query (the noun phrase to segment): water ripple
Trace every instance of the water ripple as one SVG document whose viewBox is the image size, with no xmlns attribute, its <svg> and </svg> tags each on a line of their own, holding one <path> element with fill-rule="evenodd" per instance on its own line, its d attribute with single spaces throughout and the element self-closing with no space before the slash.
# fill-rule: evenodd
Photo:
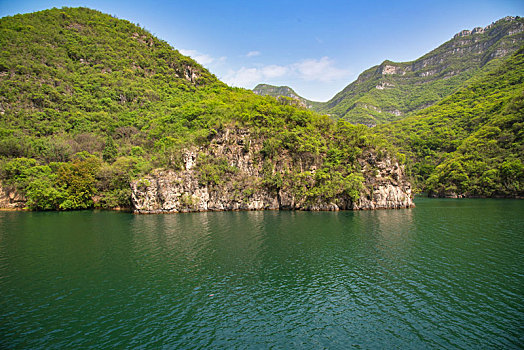
<svg viewBox="0 0 524 350">
<path fill-rule="evenodd" d="M 425 348 L 520 348 L 524 340 L 524 264 L 523 205 L 521 201 L 429 200 L 418 201 L 416 209 L 390 211 L 325 213 L 271 212 L 198 213 L 177 215 L 140 216 L 118 213 L 95 212 L 51 213 L 0 213 L 0 348 L 146 348 L 388 348 L 416 349 Z"/>
</svg>

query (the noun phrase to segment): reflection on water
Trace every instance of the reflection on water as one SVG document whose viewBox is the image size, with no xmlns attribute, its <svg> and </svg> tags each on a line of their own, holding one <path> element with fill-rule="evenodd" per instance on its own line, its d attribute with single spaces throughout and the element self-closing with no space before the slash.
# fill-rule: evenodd
<svg viewBox="0 0 524 350">
<path fill-rule="evenodd" d="M 400 210 L 323 213 L 297 212 L 229 212 L 168 215 L 138 215 L 104 212 L 34 213 L 2 212 L 0 219 L 0 347 L 51 348 L 93 347 L 102 348 L 126 347 L 285 348 L 471 348 L 517 348 L 522 344 L 524 267 L 523 205 L 521 201 L 471 200 L 435 200 L 421 199 L 414 209 Z"/>
</svg>

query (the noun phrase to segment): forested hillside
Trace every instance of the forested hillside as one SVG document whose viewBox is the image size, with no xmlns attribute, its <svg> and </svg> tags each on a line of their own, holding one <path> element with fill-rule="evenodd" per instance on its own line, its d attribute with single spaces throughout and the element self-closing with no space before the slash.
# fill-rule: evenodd
<svg viewBox="0 0 524 350">
<path fill-rule="evenodd" d="M 388 157 L 386 144 L 364 127 L 342 122 L 335 123 L 328 118 L 270 97 L 261 97 L 250 91 L 227 87 L 201 66 L 141 28 L 129 22 L 87 8 L 64 8 L 2 18 L 0 24 L 0 174 L 4 188 L 14 189 L 25 197 L 27 207 L 34 209 L 65 209 L 130 207 L 131 183 L 158 169 L 179 169 L 183 167 L 183 150 L 192 147 L 206 147 L 218 135 L 229 129 L 246 129 L 261 142 L 260 159 L 266 164 L 263 181 L 250 184 L 278 189 L 284 186 L 303 196 L 306 203 L 343 196 L 354 200 L 371 191 L 365 189 L 365 175 L 358 159 L 366 155 L 382 158 Z M 197 174 L 200 182 L 211 186 L 239 170 L 223 159 L 200 156 Z M 294 159 L 277 174 L 274 169 L 276 156 L 288 152 Z M 312 158 L 319 167 L 314 169 L 303 168 Z M 247 188 L 244 194 L 248 198 L 253 192 Z"/>
<path fill-rule="evenodd" d="M 384 125 L 377 130 L 394 142 L 407 156 L 412 175 L 420 188 L 428 191 L 430 195 L 447 196 L 501 196 L 520 197 L 524 195 L 524 45 L 518 51 L 501 64 L 493 62 L 484 73 L 468 81 L 466 86 L 437 104 L 399 122 Z"/>
</svg>

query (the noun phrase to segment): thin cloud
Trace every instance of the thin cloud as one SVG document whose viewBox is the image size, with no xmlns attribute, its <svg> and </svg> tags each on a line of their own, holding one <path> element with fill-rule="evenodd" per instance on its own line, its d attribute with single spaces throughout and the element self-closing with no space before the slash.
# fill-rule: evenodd
<svg viewBox="0 0 524 350">
<path fill-rule="evenodd" d="M 258 83 L 272 79 L 280 78 L 289 79 L 300 79 L 306 81 L 316 81 L 324 83 L 345 79 L 350 75 L 350 71 L 343 69 L 337 68 L 333 60 L 326 56 L 319 59 L 305 59 L 285 66 L 277 65 L 270 65 L 259 67 L 243 67 L 238 70 L 230 70 L 223 79 L 227 83 L 233 86 L 248 87 L 255 83 Z"/>
<path fill-rule="evenodd" d="M 243 67 L 236 71 L 231 70 L 224 78 L 224 81 L 228 84 L 232 86 L 242 87 L 246 87 L 258 81 L 262 81 L 262 75 L 259 69 L 255 68 L 247 68 Z"/>
<path fill-rule="evenodd" d="M 258 51 L 251 51 L 247 53 L 246 56 L 247 57 L 252 57 L 259 56 L 261 53 Z"/>
<path fill-rule="evenodd" d="M 288 73 L 290 69 L 289 68 L 285 66 L 273 65 L 268 65 L 270 66 L 265 66 L 260 69 L 262 73 L 262 75 L 266 78 L 275 78 L 284 76 Z"/>
<path fill-rule="evenodd" d="M 244 87 L 260 82 L 264 80 L 277 78 L 285 76 L 289 71 L 289 67 L 274 65 L 270 65 L 259 68 L 249 68 L 243 67 L 236 71 L 232 70 L 224 77 L 224 81 L 230 85 Z"/>
<path fill-rule="evenodd" d="M 329 57 L 325 56 L 318 60 L 316 59 L 307 59 L 294 64 L 293 63 L 293 68 L 297 73 L 300 78 L 306 80 L 310 81 L 331 82 L 340 79 L 344 78 L 349 75 L 350 72 L 347 70 L 336 68 L 333 61 Z"/>
</svg>

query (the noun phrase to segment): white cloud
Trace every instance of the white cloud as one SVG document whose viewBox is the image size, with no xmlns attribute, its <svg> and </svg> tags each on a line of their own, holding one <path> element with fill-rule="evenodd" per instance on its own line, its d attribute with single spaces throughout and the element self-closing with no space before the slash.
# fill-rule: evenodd
<svg viewBox="0 0 524 350">
<path fill-rule="evenodd" d="M 336 80 L 344 78 L 349 74 L 348 70 L 341 69 L 334 67 L 334 61 L 325 56 L 318 60 L 316 59 L 307 59 L 293 64 L 293 68 L 298 74 L 301 79 L 312 81 L 330 82 Z"/>
<path fill-rule="evenodd" d="M 281 77 L 285 75 L 289 72 L 289 68 L 284 66 L 272 65 L 268 65 L 270 66 L 264 66 L 264 67 L 260 69 L 262 73 L 262 75 L 266 78 L 274 78 Z"/>
<path fill-rule="evenodd" d="M 189 56 L 199 63 L 204 66 L 208 66 L 213 63 L 222 62 L 226 60 L 226 57 L 215 58 L 207 54 L 204 54 L 199 52 L 195 50 L 179 49 L 179 52 L 184 55 Z"/>
<path fill-rule="evenodd" d="M 259 67 L 243 67 L 236 71 L 232 70 L 228 72 L 223 79 L 227 83 L 234 86 L 248 87 L 255 83 L 267 82 L 267 80 L 278 78 L 290 79 L 298 79 L 308 81 L 316 81 L 324 83 L 331 82 L 338 80 L 345 79 L 349 76 L 350 72 L 347 70 L 335 67 L 335 62 L 328 57 L 323 57 L 319 59 L 307 59 L 284 66 L 278 65 L 270 65 Z"/>
<path fill-rule="evenodd" d="M 226 83 L 233 86 L 244 87 L 249 85 L 262 79 L 262 75 L 257 68 L 247 68 L 243 67 L 236 71 L 231 71 L 226 75 L 224 79 Z"/>
<path fill-rule="evenodd" d="M 262 76 L 259 70 L 255 68 L 247 68 L 243 67 L 236 71 L 232 71 L 225 77 L 225 81 L 229 84 L 233 86 L 245 87 L 254 83 L 258 81 L 262 80 Z"/>
<path fill-rule="evenodd" d="M 237 86 L 246 87 L 254 83 L 258 83 L 262 81 L 267 79 L 271 79 L 281 77 L 287 74 L 290 68 L 283 66 L 274 65 L 270 65 L 259 68 L 249 68 L 243 67 L 236 71 L 231 70 L 224 78 L 225 82 L 233 86 Z"/>
<path fill-rule="evenodd" d="M 261 53 L 258 51 L 251 51 L 247 53 L 246 56 L 247 57 L 252 57 L 259 56 Z"/>
</svg>

